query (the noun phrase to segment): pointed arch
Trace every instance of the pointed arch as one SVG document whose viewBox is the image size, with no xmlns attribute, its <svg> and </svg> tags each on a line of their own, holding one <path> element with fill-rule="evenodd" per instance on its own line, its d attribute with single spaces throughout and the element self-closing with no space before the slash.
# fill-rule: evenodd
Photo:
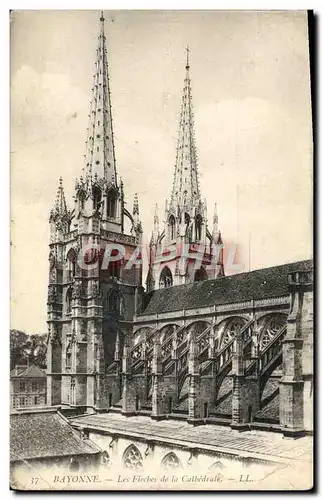
<svg viewBox="0 0 323 500">
<path fill-rule="evenodd" d="M 94 185 L 92 190 L 93 204 L 93 208 L 94 210 L 98 210 L 100 208 L 102 197 L 102 193 L 100 188 L 98 185 Z"/>
<path fill-rule="evenodd" d="M 220 461 L 216 461 L 209 466 L 208 470 L 209 472 L 213 472 L 225 469 L 227 467 Z"/>
<path fill-rule="evenodd" d="M 265 317 L 264 324 L 259 336 L 259 341 L 260 351 L 264 349 L 286 324 L 287 322 L 287 316 L 284 314 L 275 314 L 273 315 L 268 315 L 268 317 Z"/>
<path fill-rule="evenodd" d="M 175 237 L 176 236 L 175 231 L 175 217 L 172 215 L 170 215 L 169 220 L 170 236 L 170 238 L 172 241 Z"/>
<path fill-rule="evenodd" d="M 66 257 L 67 269 L 68 279 L 70 279 L 76 276 L 76 268 L 77 258 L 77 254 L 74 248 L 71 248 L 68 252 Z"/>
<path fill-rule="evenodd" d="M 172 274 L 168 266 L 165 266 L 161 272 L 159 280 L 159 288 L 167 288 L 173 286 L 173 279 Z"/>
<path fill-rule="evenodd" d="M 123 467 L 133 470 L 141 470 L 143 467 L 143 458 L 139 450 L 135 445 L 132 444 L 128 446 L 128 447 L 125 451 L 122 458 Z"/>
<path fill-rule="evenodd" d="M 117 194 L 115 190 L 116 189 L 110 189 L 107 194 L 107 217 L 110 218 L 116 218 L 117 197 Z"/>
<path fill-rule="evenodd" d="M 230 319 L 229 320 L 226 325 L 223 332 L 220 343 L 220 349 L 221 349 L 231 341 L 235 336 L 243 327 L 246 324 L 247 320 L 243 318 L 237 316 Z"/>
<path fill-rule="evenodd" d="M 202 265 L 199 270 L 198 268 L 195 272 L 194 277 L 194 282 L 199 281 L 203 281 L 208 279 L 207 273 L 204 267 Z"/>
<path fill-rule="evenodd" d="M 199 214 L 197 214 L 195 218 L 195 239 L 196 241 L 200 241 L 202 238 L 202 216 Z"/>
<path fill-rule="evenodd" d="M 162 468 L 166 471 L 168 470 L 172 470 L 177 469 L 182 467 L 182 466 L 181 462 L 177 456 L 174 452 L 170 452 L 163 458 L 161 464 Z"/>
<path fill-rule="evenodd" d="M 109 313 L 121 316 L 124 314 L 124 299 L 122 294 L 120 290 L 114 289 L 113 289 L 108 293 L 107 298 L 107 309 Z"/>
</svg>

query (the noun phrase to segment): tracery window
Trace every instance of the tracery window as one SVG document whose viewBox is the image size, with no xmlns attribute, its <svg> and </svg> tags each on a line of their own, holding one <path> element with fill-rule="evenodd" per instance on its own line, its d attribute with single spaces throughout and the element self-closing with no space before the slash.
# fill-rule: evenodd
<svg viewBox="0 0 323 500">
<path fill-rule="evenodd" d="M 107 451 L 103 451 L 101 459 L 102 464 L 107 468 L 109 468 L 111 464 L 111 460 L 109 455 Z"/>
<path fill-rule="evenodd" d="M 164 457 L 161 464 L 163 468 L 165 471 L 177 469 L 181 467 L 181 463 L 176 454 L 172 452 L 170 452 Z"/>
<path fill-rule="evenodd" d="M 125 451 L 123 456 L 123 460 L 122 460 L 124 467 L 133 470 L 141 470 L 143 467 L 143 459 L 141 454 L 137 447 L 133 445 L 130 445 Z"/>
<path fill-rule="evenodd" d="M 261 349 L 262 349 L 267 346 L 270 341 L 276 336 L 286 323 L 286 319 L 282 316 L 273 316 L 268 322 L 264 329 L 261 340 L 261 346 L 260 344 Z"/>
<path fill-rule="evenodd" d="M 234 318 L 228 325 L 223 336 L 222 343 L 222 347 L 223 347 L 231 341 L 237 333 L 241 330 L 245 323 L 244 319 L 238 318 Z"/>
</svg>

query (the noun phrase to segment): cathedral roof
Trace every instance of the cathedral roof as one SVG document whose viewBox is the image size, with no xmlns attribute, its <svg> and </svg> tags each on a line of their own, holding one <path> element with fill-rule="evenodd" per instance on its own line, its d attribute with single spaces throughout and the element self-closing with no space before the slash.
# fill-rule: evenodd
<svg viewBox="0 0 323 500">
<path fill-rule="evenodd" d="M 141 315 L 146 315 L 188 309 L 246 301 L 254 299 L 262 299 L 274 297 L 285 296 L 289 294 L 288 283 L 288 273 L 299 270 L 310 270 L 313 266 L 313 260 L 305 260 L 287 264 L 219 278 L 212 280 L 201 281 L 190 284 L 181 285 L 153 291 L 146 295 L 146 302 L 147 306 Z"/>
<path fill-rule="evenodd" d="M 77 432 L 73 430 L 65 418 L 61 416 L 54 410 L 41 410 L 36 412 L 31 411 L 22 413 L 12 413 L 10 416 L 10 460 L 13 461 L 39 458 L 68 456 L 72 455 L 91 454 L 98 453 L 100 450 L 90 440 L 82 440 Z"/>
</svg>

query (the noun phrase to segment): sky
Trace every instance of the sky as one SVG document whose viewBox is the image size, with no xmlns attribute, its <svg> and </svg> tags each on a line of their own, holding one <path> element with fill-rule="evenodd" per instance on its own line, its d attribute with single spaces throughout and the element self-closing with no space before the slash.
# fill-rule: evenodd
<svg viewBox="0 0 323 500">
<path fill-rule="evenodd" d="M 158 202 L 160 219 L 164 220 L 165 199 L 170 196 L 174 168 L 181 96 L 185 73 L 185 47 L 189 45 L 196 140 L 202 196 L 207 199 L 209 225 L 211 229 L 214 203 L 218 205 L 219 224 L 225 242 L 237 243 L 245 271 L 312 258 L 312 132 L 308 38 L 306 13 L 302 11 L 267 12 L 185 11 L 105 11 L 117 172 L 124 182 L 128 210 L 132 208 L 134 194 L 138 192 L 145 242 L 149 241 L 152 228 L 154 206 Z M 46 332 L 46 310 L 48 275 L 49 212 L 54 203 L 59 176 L 63 177 L 65 192 L 69 206 L 73 206 L 74 183 L 83 166 L 100 12 L 87 10 L 37 11 L 13 11 L 11 22 L 11 327 L 34 333 Z"/>
</svg>

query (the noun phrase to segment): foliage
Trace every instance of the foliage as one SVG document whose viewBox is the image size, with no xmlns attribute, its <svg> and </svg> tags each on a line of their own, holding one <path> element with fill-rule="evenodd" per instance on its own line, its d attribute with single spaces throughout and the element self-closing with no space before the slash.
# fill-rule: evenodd
<svg viewBox="0 0 323 500">
<path fill-rule="evenodd" d="M 10 330 L 10 368 L 12 369 L 17 365 L 25 365 L 28 363 L 37 365 L 42 368 L 46 368 L 47 334 L 33 335 L 27 335 L 24 331 L 14 330 Z"/>
</svg>

